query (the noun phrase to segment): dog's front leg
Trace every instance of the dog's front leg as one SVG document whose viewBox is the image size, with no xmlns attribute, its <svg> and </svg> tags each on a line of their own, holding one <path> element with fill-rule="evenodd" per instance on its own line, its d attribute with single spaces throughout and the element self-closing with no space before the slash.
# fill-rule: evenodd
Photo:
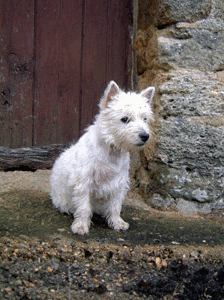
<svg viewBox="0 0 224 300">
<path fill-rule="evenodd" d="M 73 233 L 79 234 L 81 235 L 88 234 L 90 226 L 92 214 L 92 211 L 89 197 L 89 193 L 85 191 L 86 192 L 78 193 L 73 193 L 73 195 L 72 202 L 75 208 L 74 216 L 74 220 L 71 226 L 71 229 Z"/>
<path fill-rule="evenodd" d="M 120 216 L 122 205 L 125 196 L 123 193 L 119 194 L 121 193 L 111 196 L 111 199 L 109 200 L 106 212 L 106 215 L 109 227 L 117 231 L 126 230 L 129 228 L 129 224 L 123 220 Z"/>
</svg>

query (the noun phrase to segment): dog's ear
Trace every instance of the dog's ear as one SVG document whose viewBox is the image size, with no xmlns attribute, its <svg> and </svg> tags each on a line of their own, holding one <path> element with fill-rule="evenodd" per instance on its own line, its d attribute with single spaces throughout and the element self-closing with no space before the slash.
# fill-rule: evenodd
<svg viewBox="0 0 224 300">
<path fill-rule="evenodd" d="M 105 109 L 108 105 L 111 100 L 120 92 L 120 89 L 118 85 L 114 81 L 110 81 L 106 89 L 105 89 L 103 97 L 101 99 L 100 103 L 100 107 L 101 109 Z"/>
<path fill-rule="evenodd" d="M 140 95 L 148 99 L 148 103 L 150 104 L 152 100 L 155 93 L 155 87 L 149 87 L 141 91 Z"/>
</svg>

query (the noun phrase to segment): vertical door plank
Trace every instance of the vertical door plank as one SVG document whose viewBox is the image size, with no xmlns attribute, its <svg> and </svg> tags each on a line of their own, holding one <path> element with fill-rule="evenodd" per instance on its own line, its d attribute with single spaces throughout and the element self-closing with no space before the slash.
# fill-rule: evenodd
<svg viewBox="0 0 224 300">
<path fill-rule="evenodd" d="M 107 73 L 106 77 L 108 81 L 112 79 L 118 83 L 121 88 L 130 88 L 130 74 L 131 68 L 130 64 L 131 60 L 131 39 L 130 35 L 131 33 L 132 11 L 131 13 L 132 5 L 130 0 L 117 1 L 109 0 L 108 3 L 109 6 L 108 11 L 108 38 L 107 49 L 108 47 L 107 56 Z"/>
<path fill-rule="evenodd" d="M 79 102 L 81 43 L 82 13 L 82 0 L 68 0 L 64 1 L 60 0 L 37 0 L 36 13 L 36 39 L 35 43 L 36 55 L 35 101 L 34 106 L 34 145 L 41 145 L 55 143 L 64 143 L 70 141 L 78 136 L 79 132 Z"/>
<path fill-rule="evenodd" d="M 129 87 L 130 74 L 129 73 L 129 68 L 131 44 L 130 40 L 131 2 L 128 0 L 119 1 L 109 0 L 98 0 L 96 1 L 86 0 L 84 19 L 83 53 L 82 64 L 82 92 L 80 113 L 81 117 L 80 127 L 81 131 L 91 122 L 98 109 L 97 106 L 99 99 L 106 85 L 110 80 L 114 80 L 123 88 Z"/>
<path fill-rule="evenodd" d="M 92 120 L 97 111 L 97 105 L 106 83 L 107 63 L 107 29 L 108 0 L 96 0 L 98 1 L 85 0 L 85 7 L 83 35 L 82 70 L 82 85 L 81 106 L 80 113 L 81 117 L 80 128 L 81 132 Z"/>
<path fill-rule="evenodd" d="M 33 41 L 34 19 L 33 13 L 34 9 L 34 0 L 12 0 L 8 1 L 0 0 L 0 145 L 12 147 L 25 146 L 30 146 L 32 143 L 32 100 L 33 70 Z"/>
</svg>

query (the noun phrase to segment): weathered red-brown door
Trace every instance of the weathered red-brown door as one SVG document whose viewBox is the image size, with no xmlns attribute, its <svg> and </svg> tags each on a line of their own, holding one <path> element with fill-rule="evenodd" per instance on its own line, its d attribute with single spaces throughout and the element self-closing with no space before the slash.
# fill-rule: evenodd
<svg viewBox="0 0 224 300">
<path fill-rule="evenodd" d="M 71 142 L 79 136 L 85 126 L 89 124 L 97 110 L 97 102 L 107 82 L 112 79 L 116 81 L 124 88 L 128 86 L 130 78 L 129 74 L 130 48 L 131 0 L 6 0 L 0 0 L 0 146 L 16 147 L 33 146 L 67 143 Z"/>
</svg>

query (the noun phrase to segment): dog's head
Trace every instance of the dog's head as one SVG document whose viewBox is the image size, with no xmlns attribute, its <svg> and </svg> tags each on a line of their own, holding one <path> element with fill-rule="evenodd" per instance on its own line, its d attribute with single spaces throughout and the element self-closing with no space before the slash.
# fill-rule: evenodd
<svg viewBox="0 0 224 300">
<path fill-rule="evenodd" d="M 151 135 L 150 128 L 150 123 L 153 119 L 153 115 L 151 107 L 151 102 L 155 92 L 155 87 L 149 87 L 143 90 L 139 93 L 122 91 L 114 81 L 111 81 L 108 85 L 100 102 L 100 110 L 99 119 L 100 133 L 106 142 L 107 143 L 114 146 L 119 149 L 128 151 L 134 148 L 142 149 L 146 143 L 150 140 Z"/>
</svg>

